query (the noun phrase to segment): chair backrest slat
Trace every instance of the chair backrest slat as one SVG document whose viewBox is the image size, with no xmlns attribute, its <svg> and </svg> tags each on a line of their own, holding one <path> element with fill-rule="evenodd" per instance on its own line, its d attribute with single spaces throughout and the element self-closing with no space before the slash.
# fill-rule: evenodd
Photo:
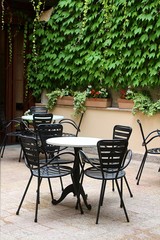
<svg viewBox="0 0 160 240">
<path fill-rule="evenodd" d="M 48 109 L 46 107 L 42 106 L 33 106 L 30 108 L 30 112 L 31 114 L 40 113 L 47 113 L 48 111 Z"/>
<path fill-rule="evenodd" d="M 31 169 L 33 169 L 39 165 L 39 151 L 36 138 L 31 137 L 21 136 L 20 138 L 20 142 L 24 153 L 26 165 Z"/>
<path fill-rule="evenodd" d="M 97 144 L 97 148 L 100 162 L 101 170 L 107 172 L 111 172 L 120 170 L 120 169 L 123 164 L 127 150 L 128 145 L 128 141 L 123 139 L 113 139 L 111 140 L 100 140 Z"/>
<path fill-rule="evenodd" d="M 35 113 L 33 116 L 33 124 L 35 132 L 39 131 L 38 130 L 38 125 L 43 124 L 50 124 L 52 122 L 53 118 L 53 114 L 51 113 L 40 113 L 42 114 Z"/>
<path fill-rule="evenodd" d="M 129 126 L 119 125 L 115 125 L 113 131 L 113 139 L 125 139 L 129 140 L 130 137 L 132 132 L 132 128 Z"/>
<path fill-rule="evenodd" d="M 47 144 L 46 141 L 49 138 L 58 137 L 62 137 L 63 127 L 62 125 L 57 123 L 58 124 L 54 123 L 56 124 L 40 124 L 38 127 L 38 132 L 42 145 L 43 149 L 47 152 L 50 153 L 54 153 L 54 152 L 59 150 L 59 147 Z"/>
</svg>

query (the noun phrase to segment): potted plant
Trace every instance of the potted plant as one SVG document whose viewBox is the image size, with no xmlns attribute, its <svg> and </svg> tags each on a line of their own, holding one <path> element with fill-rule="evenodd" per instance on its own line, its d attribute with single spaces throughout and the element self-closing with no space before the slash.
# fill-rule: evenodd
<svg viewBox="0 0 160 240">
<path fill-rule="evenodd" d="M 90 84 L 86 90 L 82 92 L 78 91 L 74 93 L 74 111 L 75 115 L 77 115 L 85 112 L 86 111 L 86 107 L 92 107 L 105 108 L 111 106 L 111 99 L 109 98 L 109 94 L 107 90 L 105 88 L 101 87 L 100 86 L 99 90 L 95 90 Z"/>
<path fill-rule="evenodd" d="M 134 105 L 133 96 L 134 92 L 129 88 L 127 90 L 123 89 L 120 90 L 120 96 L 117 101 L 118 103 L 118 107 L 121 109 L 132 109 Z"/>
<path fill-rule="evenodd" d="M 93 88 L 91 85 L 89 85 L 86 91 L 86 99 L 85 106 L 90 107 L 94 107 L 105 108 L 111 106 L 111 99 L 109 98 L 109 94 L 107 90 L 105 88 L 101 87 L 98 90 Z"/>
<path fill-rule="evenodd" d="M 137 112 L 141 112 L 145 115 L 150 116 L 156 115 L 155 114 L 160 112 L 160 99 L 154 100 L 152 98 L 149 91 L 141 89 L 139 90 L 134 90 L 130 88 L 128 88 L 127 91 L 121 91 L 122 96 L 121 101 L 121 108 L 132 108 L 132 112 L 134 116 Z M 119 102 L 120 104 L 120 100 L 119 98 Z M 124 95 L 125 98 L 123 98 Z"/>
<path fill-rule="evenodd" d="M 76 91 L 74 94 L 74 115 L 76 116 L 85 112 L 86 110 L 85 101 L 86 103 L 86 91 L 80 92 L 81 91 Z"/>
<path fill-rule="evenodd" d="M 53 107 L 57 104 L 69 105 L 73 105 L 74 113 L 74 115 L 78 115 L 85 112 L 86 111 L 86 107 L 106 107 L 111 106 L 111 99 L 107 97 L 110 95 L 106 89 L 101 87 L 100 90 L 94 90 L 90 84 L 87 89 L 84 91 L 76 91 L 74 92 L 67 87 L 68 88 L 62 89 L 57 89 L 45 95 L 48 97 L 48 103 L 47 105 L 48 109 L 53 109 Z M 69 102 L 70 100 L 71 102 L 71 103 Z M 71 99 L 66 99 L 69 98 Z"/>
<path fill-rule="evenodd" d="M 73 98 L 71 90 L 70 91 L 68 85 L 66 88 L 62 89 L 60 89 L 58 88 L 51 92 L 45 95 L 48 97 L 48 101 L 47 105 L 48 109 L 52 109 L 54 108 L 56 104 L 65 105 L 73 105 Z"/>
<path fill-rule="evenodd" d="M 56 104 L 61 105 L 73 106 L 73 92 L 69 89 L 68 85 L 66 88 L 61 90 L 61 94 L 58 98 Z"/>
<path fill-rule="evenodd" d="M 132 110 L 132 112 L 134 115 L 138 112 L 140 111 L 141 112 L 145 115 L 150 116 L 152 116 L 160 112 L 160 99 L 156 100 L 153 100 L 149 92 L 144 90 L 145 91 L 135 92 L 133 96 L 134 106 Z"/>
</svg>

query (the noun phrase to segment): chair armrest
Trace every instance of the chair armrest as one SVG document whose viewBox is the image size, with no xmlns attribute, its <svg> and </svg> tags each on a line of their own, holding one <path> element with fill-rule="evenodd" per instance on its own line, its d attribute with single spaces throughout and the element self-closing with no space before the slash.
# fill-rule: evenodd
<svg viewBox="0 0 160 240">
<path fill-rule="evenodd" d="M 160 130 L 158 129 L 156 130 L 155 130 L 149 133 L 145 139 L 145 144 L 144 141 L 142 145 L 148 144 L 150 142 L 154 139 L 158 137 L 160 137 Z M 156 134 L 153 136 L 151 135 Z"/>
<path fill-rule="evenodd" d="M 123 164 L 120 170 L 124 170 L 130 163 L 132 158 L 132 150 L 128 149 L 130 150 L 127 150 L 124 160 Z"/>
<path fill-rule="evenodd" d="M 66 118 L 63 119 L 58 122 L 61 124 L 70 124 L 77 129 L 78 129 L 78 126 L 74 120 Z"/>
<path fill-rule="evenodd" d="M 98 159 L 100 158 L 97 158 L 97 164 L 95 164 L 95 162 L 93 158 L 88 158 L 84 152 L 85 151 L 81 150 L 79 152 L 80 160 L 81 158 L 80 164 L 82 168 L 83 169 L 84 169 L 85 163 L 89 164 L 96 169 L 98 170 L 100 169 L 99 165 L 100 167 L 100 164 L 98 164 Z"/>
<path fill-rule="evenodd" d="M 42 164 L 40 164 L 40 168 L 42 168 L 49 165 L 54 164 L 62 165 L 66 164 L 64 160 L 64 163 L 62 162 L 59 163 L 58 159 L 62 156 L 65 155 L 71 155 L 75 157 L 75 153 L 69 151 L 65 151 L 65 152 L 60 153 L 56 155 L 52 158 L 49 160 L 48 161 L 46 157 L 47 162 Z"/>
</svg>

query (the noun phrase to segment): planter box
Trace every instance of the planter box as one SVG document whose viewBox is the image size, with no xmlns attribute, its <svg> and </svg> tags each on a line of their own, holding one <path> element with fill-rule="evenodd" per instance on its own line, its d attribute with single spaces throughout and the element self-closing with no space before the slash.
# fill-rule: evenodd
<svg viewBox="0 0 160 240">
<path fill-rule="evenodd" d="M 122 109 L 132 109 L 134 105 L 134 104 L 133 100 L 121 99 L 119 98 L 117 102 L 118 102 L 118 107 Z"/>
<path fill-rule="evenodd" d="M 111 105 L 111 99 L 107 99 L 103 98 L 105 99 L 101 98 L 87 98 L 86 103 L 85 101 L 85 106 L 90 107 L 94 107 L 103 108 L 110 107 Z"/>
<path fill-rule="evenodd" d="M 55 104 L 62 105 L 73 106 L 73 97 L 71 96 L 63 96 L 65 97 L 59 98 L 57 99 L 57 103 Z"/>
</svg>

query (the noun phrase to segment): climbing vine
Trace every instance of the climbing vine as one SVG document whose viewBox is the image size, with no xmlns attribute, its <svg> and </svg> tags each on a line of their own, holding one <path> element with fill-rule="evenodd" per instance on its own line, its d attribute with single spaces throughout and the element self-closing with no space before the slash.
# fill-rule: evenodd
<svg viewBox="0 0 160 240">
<path fill-rule="evenodd" d="M 2 8 L 1 13 L 1 28 L 3 31 L 4 27 L 4 9 L 5 11 L 4 4 L 4 0 L 1 0 L 1 10 Z"/>
<path fill-rule="evenodd" d="M 11 64 L 12 60 L 12 31 L 11 26 L 9 23 L 7 29 L 8 33 L 8 37 L 9 51 L 9 64 Z"/>
<path fill-rule="evenodd" d="M 39 20 L 40 15 L 44 8 L 45 2 L 45 0 L 43 1 L 39 0 L 36 5 L 36 1 L 34 0 L 30 0 L 30 1 L 32 4 L 33 8 L 35 12 L 35 16 L 33 24 L 33 28 L 32 41 L 32 43 L 33 53 L 35 57 L 34 59 L 36 63 L 37 50 L 36 47 L 37 44 L 36 43 L 36 30 Z M 43 9 L 42 7 L 43 5 Z"/>
<path fill-rule="evenodd" d="M 160 86 L 160 13 L 160 2 L 151 0 L 146 1 L 128 0 L 121 0 L 117 1 L 109 0 L 60 0 L 57 5 L 49 21 L 45 24 L 45 28 L 39 24 L 35 31 L 35 35 L 38 40 L 36 43 L 37 53 L 37 67 L 35 70 L 34 59 L 34 53 L 28 56 L 29 63 L 27 71 L 29 74 L 28 82 L 30 87 L 35 95 L 40 95 L 43 88 L 50 90 L 57 88 L 62 88 L 67 85 L 74 90 L 83 90 L 90 84 L 94 86 L 101 84 L 107 88 L 121 89 L 128 86 L 139 87 L 153 87 Z"/>
</svg>

